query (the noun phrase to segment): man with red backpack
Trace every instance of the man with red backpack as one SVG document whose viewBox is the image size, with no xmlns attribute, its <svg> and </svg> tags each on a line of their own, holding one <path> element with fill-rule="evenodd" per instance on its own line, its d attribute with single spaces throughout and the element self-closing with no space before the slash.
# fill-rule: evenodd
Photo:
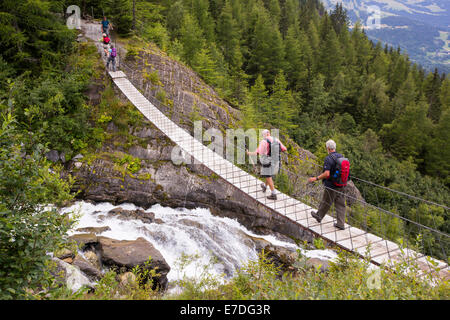
<svg viewBox="0 0 450 320">
<path fill-rule="evenodd" d="M 110 62 L 112 63 L 112 67 L 114 72 L 116 71 L 116 60 L 117 52 L 115 47 L 111 43 L 111 48 L 109 50 L 109 56 L 107 60 L 107 64 L 106 65 L 107 69 L 109 68 L 109 64 Z"/>
<path fill-rule="evenodd" d="M 323 218 L 330 208 L 333 202 L 336 210 L 337 222 L 333 225 L 340 230 L 344 230 L 345 226 L 345 200 L 344 189 L 347 184 L 350 168 L 350 164 L 348 159 L 343 157 L 343 155 L 336 152 L 336 143 L 332 140 L 327 140 L 326 145 L 328 154 L 324 162 L 323 173 L 316 177 L 312 177 L 308 179 L 309 183 L 323 179 L 323 183 L 325 188 L 322 199 L 317 212 L 312 211 L 311 215 L 320 223 Z"/>
</svg>

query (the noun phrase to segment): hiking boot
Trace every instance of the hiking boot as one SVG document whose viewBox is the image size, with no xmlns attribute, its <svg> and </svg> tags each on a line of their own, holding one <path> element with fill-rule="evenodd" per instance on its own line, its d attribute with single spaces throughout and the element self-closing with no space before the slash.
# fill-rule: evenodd
<svg viewBox="0 0 450 320">
<path fill-rule="evenodd" d="M 342 230 L 346 229 L 345 228 L 345 226 L 341 226 L 336 223 L 334 223 L 334 226 L 339 229 Z"/>
<path fill-rule="evenodd" d="M 263 192 L 265 193 L 267 189 L 267 186 L 263 183 L 262 182 L 261 187 Z"/>
<path fill-rule="evenodd" d="M 316 219 L 316 220 L 319 224 L 321 221 L 320 217 L 319 217 L 315 211 L 311 211 L 311 216 Z"/>
<path fill-rule="evenodd" d="M 276 194 L 272 194 L 268 196 L 267 195 L 267 199 L 273 200 L 277 200 L 277 198 Z"/>
</svg>

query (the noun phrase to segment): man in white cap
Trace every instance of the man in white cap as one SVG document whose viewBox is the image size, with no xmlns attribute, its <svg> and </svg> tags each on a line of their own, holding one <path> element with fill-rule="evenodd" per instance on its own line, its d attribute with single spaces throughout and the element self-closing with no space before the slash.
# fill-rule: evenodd
<svg viewBox="0 0 450 320">
<path fill-rule="evenodd" d="M 330 208 L 333 203 L 336 211 L 336 216 L 337 222 L 333 225 L 340 230 L 344 230 L 345 226 L 345 221 L 346 209 L 345 202 L 344 187 L 337 186 L 333 182 L 333 177 L 336 171 L 337 160 L 344 157 L 342 154 L 336 152 L 336 143 L 332 140 L 327 140 L 326 145 L 328 156 L 325 158 L 324 163 L 323 172 L 319 175 L 315 177 L 310 177 L 307 181 L 312 182 L 322 180 L 325 188 L 322 199 L 317 212 L 313 211 L 310 214 L 320 223 L 323 218 Z"/>
</svg>

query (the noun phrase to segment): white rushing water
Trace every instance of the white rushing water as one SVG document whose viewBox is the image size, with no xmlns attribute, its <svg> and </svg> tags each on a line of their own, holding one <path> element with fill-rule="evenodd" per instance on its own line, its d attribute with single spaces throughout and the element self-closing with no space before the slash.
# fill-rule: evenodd
<svg viewBox="0 0 450 320">
<path fill-rule="evenodd" d="M 61 212 L 73 212 L 79 215 L 79 221 L 69 234 L 81 233 L 74 229 L 88 227 L 102 227 L 107 226 L 112 230 L 101 233 L 102 236 L 120 240 L 133 240 L 142 237 L 152 243 L 155 248 L 159 250 L 172 269 L 167 276 L 169 281 L 180 279 L 184 275 L 176 268 L 177 260 L 183 255 L 198 255 L 198 259 L 196 259 L 182 271 L 188 277 L 198 277 L 203 265 L 211 265 L 211 260 L 214 256 L 216 263 L 207 271 L 211 274 L 218 276 L 224 274 L 227 278 L 233 275 L 236 270 L 245 265 L 248 261 L 257 259 L 257 252 L 254 244 L 248 236 L 262 238 L 278 246 L 301 250 L 303 254 L 309 257 L 316 257 L 328 259 L 334 259 L 338 255 L 332 250 L 315 250 L 305 251 L 294 244 L 278 240 L 273 236 L 263 236 L 254 234 L 236 221 L 228 218 L 213 216 L 209 210 L 203 208 L 189 209 L 181 208 L 175 209 L 157 204 L 146 210 L 131 204 L 122 204 L 118 206 L 108 203 L 93 204 L 79 200 L 74 205 L 64 208 Z M 147 212 L 153 212 L 156 218 L 161 219 L 164 223 L 145 223 L 140 220 L 121 220 L 114 216 L 107 216 L 108 211 L 119 207 L 125 210 L 141 209 Z"/>
</svg>

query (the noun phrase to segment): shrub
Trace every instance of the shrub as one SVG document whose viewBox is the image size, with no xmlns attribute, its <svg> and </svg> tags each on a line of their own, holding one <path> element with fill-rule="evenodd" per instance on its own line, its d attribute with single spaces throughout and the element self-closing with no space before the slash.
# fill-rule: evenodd
<svg viewBox="0 0 450 320">
<path fill-rule="evenodd" d="M 13 125 L 13 118 L 9 116 L 3 119 L 0 129 L 0 291 L 0 299 L 18 299 L 26 297 L 26 289 L 38 286 L 46 277 L 44 270 L 49 259 L 48 253 L 64 245 L 66 233 L 70 228 L 73 222 L 68 215 L 61 215 L 54 206 L 72 198 L 69 192 L 73 181 L 64 181 L 60 179 L 60 169 L 50 167 L 43 154 L 46 150 L 42 145 L 17 134 Z"/>
</svg>

